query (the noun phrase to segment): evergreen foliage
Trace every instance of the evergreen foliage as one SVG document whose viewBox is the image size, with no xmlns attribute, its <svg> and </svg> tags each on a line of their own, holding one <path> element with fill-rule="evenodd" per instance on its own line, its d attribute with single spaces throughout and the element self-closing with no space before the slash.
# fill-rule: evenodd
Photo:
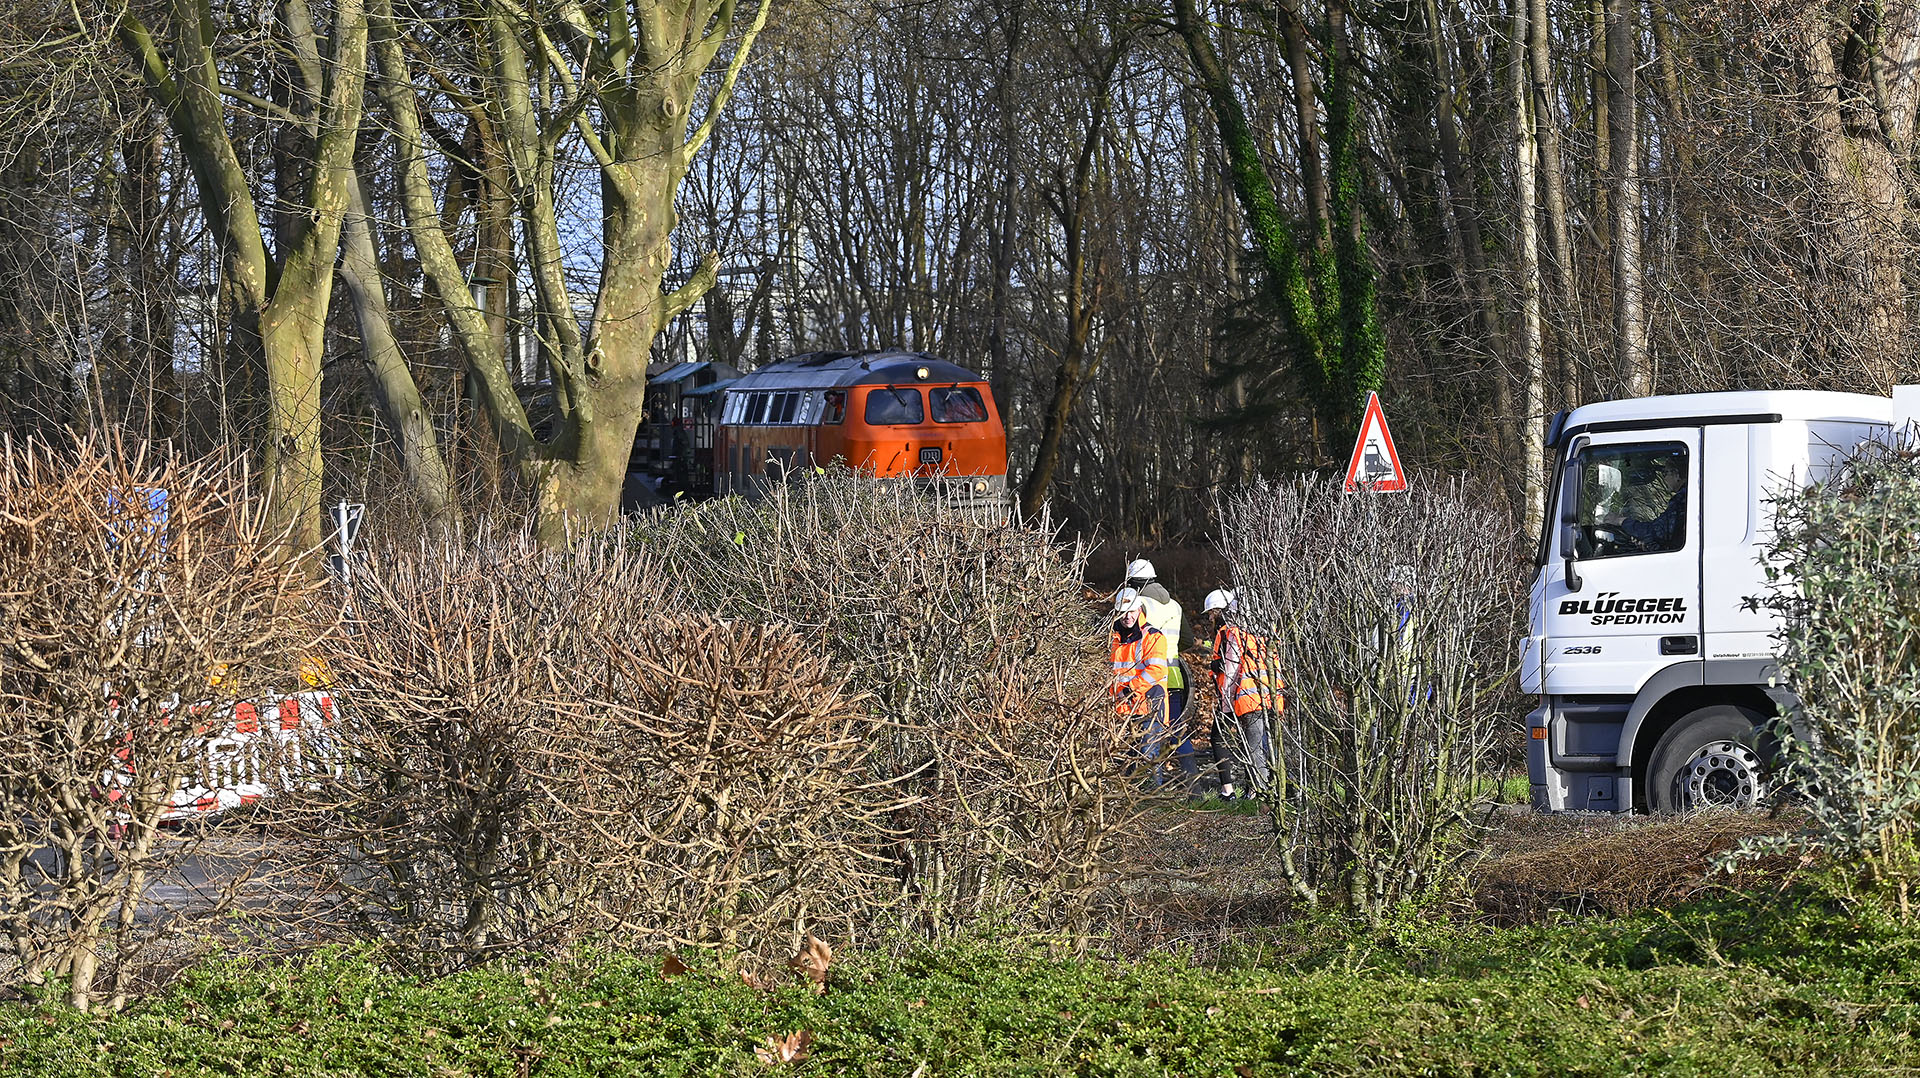
<svg viewBox="0 0 1920 1078">
<path fill-rule="evenodd" d="M 1774 589 L 1762 602 L 1786 616 L 1780 671 L 1802 704 L 1799 711 L 1774 725 L 1792 783 L 1781 791 L 1804 801 L 1811 822 L 1806 834 L 1750 843 L 1748 853 L 1793 846 L 1831 853 L 1852 875 L 1841 880 L 1862 897 L 1886 899 L 1905 917 L 1912 917 L 1916 886 L 1920 884 L 1920 688 L 1912 675 L 1920 650 L 1920 538 L 1912 524 L 1920 515 L 1920 455 L 1871 442 L 1824 481 L 1785 491 L 1779 498 L 1767 573 Z"/>
<path fill-rule="evenodd" d="M 1496 931 L 1408 919 L 1381 935 L 1326 918 L 1277 929 L 1259 959 L 1211 969 L 1176 959 L 1070 961 L 1033 948 L 977 941 L 846 956 L 817 995 L 796 975 L 772 991 L 751 988 L 711 959 L 689 955 L 684 974 L 656 957 L 624 956 L 473 970 L 430 983 L 389 974 L 363 954 L 323 953 L 294 963 L 205 963 L 176 989 L 127 1014 L 93 1018 L 30 999 L 0 1005 L 0 1069 L 17 1074 L 68 1076 L 243 1073 L 294 1076 L 397 1074 L 532 1076 L 803 1074 L 888 1075 L 1510 1075 L 1903 1073 L 1919 1055 L 1920 997 L 1909 974 L 1917 938 L 1893 924 L 1841 914 L 1795 895 L 1795 905 L 1746 896 L 1628 919 Z M 769 1065 L 756 1051 L 781 1040 L 806 1044 L 805 1058 Z"/>
<path fill-rule="evenodd" d="M 1366 242 L 1363 218 L 1365 192 L 1359 161 L 1361 130 L 1353 68 L 1346 43 L 1332 39 L 1344 30 L 1325 25 L 1323 46 L 1331 222 L 1307 222 L 1313 241 L 1302 256 L 1293 223 L 1282 209 L 1236 87 L 1193 15 L 1192 5 L 1176 3 L 1176 18 L 1215 115 L 1235 191 L 1241 204 L 1266 283 L 1262 298 L 1278 316 L 1295 385 L 1312 411 L 1325 452 L 1338 456 L 1357 433 L 1366 398 L 1382 386 L 1386 369 L 1386 347 L 1377 304 L 1377 274 Z M 1245 362 L 1224 365 L 1228 379 L 1249 374 L 1257 396 L 1271 395 L 1279 386 L 1272 370 L 1251 371 Z M 1271 403 L 1253 400 L 1236 421 L 1270 414 Z"/>
</svg>

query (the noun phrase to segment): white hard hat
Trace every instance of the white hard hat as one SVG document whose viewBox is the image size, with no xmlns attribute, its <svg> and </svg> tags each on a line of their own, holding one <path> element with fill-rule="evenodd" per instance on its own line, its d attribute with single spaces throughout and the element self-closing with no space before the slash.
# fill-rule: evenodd
<svg viewBox="0 0 1920 1078">
<path fill-rule="evenodd" d="M 1155 570 L 1151 562 L 1145 559 L 1136 559 L 1127 566 L 1126 577 L 1130 580 L 1135 579 L 1148 580 L 1155 579 L 1156 575 Z"/>
<path fill-rule="evenodd" d="M 1208 613 L 1217 610 L 1228 608 L 1234 599 L 1230 591 L 1223 589 L 1216 589 L 1208 594 L 1203 601 L 1203 613 Z"/>
<path fill-rule="evenodd" d="M 1114 613 L 1119 614 L 1134 610 L 1143 610 L 1146 604 L 1145 599 L 1141 597 L 1136 589 L 1129 587 L 1123 587 L 1116 593 L 1114 601 Z"/>
</svg>

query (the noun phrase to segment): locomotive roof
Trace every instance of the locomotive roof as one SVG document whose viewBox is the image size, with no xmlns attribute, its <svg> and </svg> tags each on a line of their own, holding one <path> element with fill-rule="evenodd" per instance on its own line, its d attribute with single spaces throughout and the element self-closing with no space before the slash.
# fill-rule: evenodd
<svg viewBox="0 0 1920 1078">
<path fill-rule="evenodd" d="M 730 364 L 716 361 L 684 361 L 648 378 L 648 386 L 661 386 L 696 378 L 704 372 L 711 371 L 715 379 L 726 379 L 738 377 L 740 373 L 738 369 Z"/>
<path fill-rule="evenodd" d="M 823 351 L 790 356 L 744 375 L 729 388 L 736 390 L 794 389 L 923 382 L 935 385 L 982 381 L 981 377 L 970 370 L 927 354 L 892 349 L 862 352 Z M 923 379 L 918 372 L 923 368 L 928 372 Z"/>
</svg>

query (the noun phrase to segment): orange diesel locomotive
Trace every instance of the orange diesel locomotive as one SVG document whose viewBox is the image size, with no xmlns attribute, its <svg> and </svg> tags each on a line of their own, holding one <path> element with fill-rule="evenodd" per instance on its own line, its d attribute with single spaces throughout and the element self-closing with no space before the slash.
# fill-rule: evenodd
<svg viewBox="0 0 1920 1078">
<path fill-rule="evenodd" d="M 959 493 L 996 498 L 1006 492 L 1007 457 L 1005 431 L 988 385 L 974 372 L 924 354 L 893 350 L 860 353 L 820 352 L 792 356 L 743 376 L 727 387 L 714 442 L 715 491 L 749 491 L 757 484 L 778 480 L 793 470 L 839 461 L 880 477 L 933 476 Z"/>
</svg>

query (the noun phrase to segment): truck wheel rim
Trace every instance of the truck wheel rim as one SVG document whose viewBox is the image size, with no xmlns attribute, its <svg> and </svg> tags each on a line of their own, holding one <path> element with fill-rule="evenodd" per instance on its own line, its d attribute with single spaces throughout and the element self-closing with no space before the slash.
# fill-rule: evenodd
<svg viewBox="0 0 1920 1078">
<path fill-rule="evenodd" d="M 1691 809 L 1719 805 L 1747 808 L 1757 805 L 1764 791 L 1762 767 L 1758 756 L 1752 749 L 1733 741 L 1721 740 L 1702 746 L 1682 768 L 1677 778 L 1682 809 Z"/>
</svg>

